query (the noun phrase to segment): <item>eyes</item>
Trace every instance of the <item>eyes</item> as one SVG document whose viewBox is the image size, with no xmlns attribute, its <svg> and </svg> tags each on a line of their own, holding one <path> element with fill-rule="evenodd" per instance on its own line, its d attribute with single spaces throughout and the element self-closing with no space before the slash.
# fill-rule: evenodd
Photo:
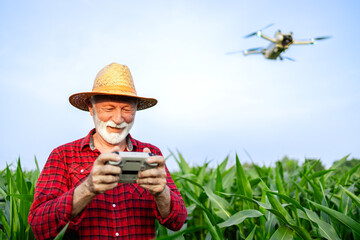
<svg viewBox="0 0 360 240">
<path fill-rule="evenodd" d="M 131 113 L 135 112 L 135 108 L 127 107 L 123 107 L 125 108 L 121 108 L 121 112 L 126 113 Z M 118 108 L 112 107 L 105 107 L 101 109 L 105 112 L 112 112 L 116 110 Z"/>
<path fill-rule="evenodd" d="M 127 113 L 134 113 L 136 109 L 135 108 L 135 107 L 128 105 L 122 107 L 109 105 L 105 105 L 107 106 L 100 106 L 100 108 L 99 109 L 104 112 L 110 113 L 116 111 L 120 108 L 121 112 L 126 114 Z"/>
</svg>

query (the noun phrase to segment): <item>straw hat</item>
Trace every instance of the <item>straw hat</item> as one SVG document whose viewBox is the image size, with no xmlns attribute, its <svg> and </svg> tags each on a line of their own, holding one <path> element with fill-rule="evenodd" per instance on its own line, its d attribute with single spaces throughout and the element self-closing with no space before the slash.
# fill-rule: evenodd
<svg viewBox="0 0 360 240">
<path fill-rule="evenodd" d="M 94 81 L 93 88 L 91 92 L 87 92 L 77 93 L 70 96 L 69 100 L 72 105 L 84 111 L 88 111 L 88 102 L 90 97 L 96 95 L 114 95 L 132 97 L 138 100 L 137 110 L 141 110 L 152 107 L 157 104 L 157 100 L 152 98 L 146 98 L 137 96 L 134 84 L 129 68 L 126 66 L 115 63 L 111 63 L 102 69 L 97 75 Z"/>
</svg>

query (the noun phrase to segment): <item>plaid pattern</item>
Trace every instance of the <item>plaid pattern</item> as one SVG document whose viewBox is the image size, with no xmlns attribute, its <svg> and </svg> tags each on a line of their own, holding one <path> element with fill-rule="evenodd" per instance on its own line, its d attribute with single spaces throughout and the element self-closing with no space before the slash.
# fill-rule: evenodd
<svg viewBox="0 0 360 240">
<path fill-rule="evenodd" d="M 116 188 L 109 190 L 102 194 L 97 195 L 79 215 L 71 221 L 72 199 L 74 188 L 84 180 L 90 172 L 94 161 L 101 153 L 97 150 L 90 150 L 90 140 L 95 130 L 94 128 L 86 137 L 61 146 L 53 150 L 37 182 L 34 201 L 29 214 L 29 222 L 37 239 L 53 239 L 64 226 L 70 221 L 67 233 L 68 237 L 82 239 L 150 239 L 155 237 L 154 222 L 156 218 L 162 225 L 172 230 L 180 230 L 186 218 L 187 214 L 184 202 L 167 169 L 167 183 L 171 193 L 171 213 L 166 219 L 162 218 L 150 193 L 136 184 L 119 184 Z M 129 136 L 134 151 L 142 152 L 146 146 L 156 155 L 162 155 L 158 148 L 150 144 L 139 142 Z"/>
</svg>

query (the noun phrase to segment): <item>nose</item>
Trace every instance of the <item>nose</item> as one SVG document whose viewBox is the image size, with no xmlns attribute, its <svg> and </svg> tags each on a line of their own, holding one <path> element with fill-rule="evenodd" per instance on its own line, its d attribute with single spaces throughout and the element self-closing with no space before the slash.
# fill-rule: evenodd
<svg viewBox="0 0 360 240">
<path fill-rule="evenodd" d="M 112 121 L 117 124 L 121 124 L 124 120 L 123 116 L 122 115 L 121 109 L 119 109 L 113 112 Z"/>
</svg>

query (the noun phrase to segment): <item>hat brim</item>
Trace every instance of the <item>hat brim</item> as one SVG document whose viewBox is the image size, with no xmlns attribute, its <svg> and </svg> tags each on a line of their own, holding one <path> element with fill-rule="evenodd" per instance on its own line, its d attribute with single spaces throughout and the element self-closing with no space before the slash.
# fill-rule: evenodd
<svg viewBox="0 0 360 240">
<path fill-rule="evenodd" d="M 157 100 L 153 98 L 147 98 L 130 95 L 124 94 L 105 93 L 101 92 L 84 92 L 80 93 L 77 93 L 70 96 L 69 99 L 70 103 L 75 107 L 81 110 L 85 111 L 89 111 L 88 107 L 88 103 L 90 96 L 101 95 L 124 96 L 127 97 L 133 98 L 138 100 L 137 108 L 138 112 L 139 110 L 143 110 L 154 106 L 157 104 Z"/>
</svg>

